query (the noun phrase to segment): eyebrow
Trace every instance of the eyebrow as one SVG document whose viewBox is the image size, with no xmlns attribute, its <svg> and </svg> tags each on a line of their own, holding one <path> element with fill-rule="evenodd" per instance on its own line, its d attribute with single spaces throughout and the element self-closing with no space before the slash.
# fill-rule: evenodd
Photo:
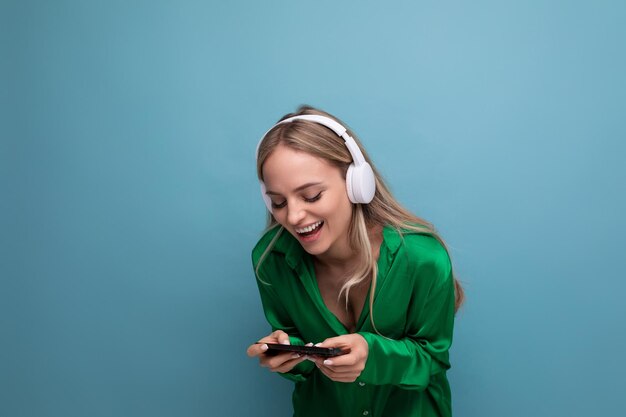
<svg viewBox="0 0 626 417">
<path fill-rule="evenodd" d="M 298 187 L 294 189 L 294 192 L 297 192 L 313 186 L 320 185 L 323 183 L 321 182 L 310 182 L 312 183 L 307 183 Z M 278 193 L 267 189 L 266 194 L 270 195 L 281 195 Z"/>
</svg>

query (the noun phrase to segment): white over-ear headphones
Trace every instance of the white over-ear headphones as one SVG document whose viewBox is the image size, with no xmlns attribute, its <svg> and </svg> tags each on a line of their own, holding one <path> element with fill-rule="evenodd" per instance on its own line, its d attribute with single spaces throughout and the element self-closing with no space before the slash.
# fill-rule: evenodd
<svg viewBox="0 0 626 417">
<path fill-rule="evenodd" d="M 278 122 L 263 135 L 256 148 L 256 157 L 258 161 L 258 153 L 260 145 L 265 137 L 272 129 L 278 125 L 291 122 L 297 120 L 306 120 L 318 123 L 331 129 L 340 137 L 344 139 L 346 145 L 353 159 L 353 163 L 349 165 L 346 177 L 346 184 L 349 200 L 353 203 L 367 204 L 371 202 L 375 193 L 375 177 L 372 168 L 366 161 L 355 140 L 347 133 L 347 129 L 337 122 L 329 117 L 318 115 L 301 115 L 288 118 Z M 269 211 L 272 212 L 272 201 L 266 193 L 265 184 L 260 180 L 262 196 L 265 203 Z"/>
</svg>

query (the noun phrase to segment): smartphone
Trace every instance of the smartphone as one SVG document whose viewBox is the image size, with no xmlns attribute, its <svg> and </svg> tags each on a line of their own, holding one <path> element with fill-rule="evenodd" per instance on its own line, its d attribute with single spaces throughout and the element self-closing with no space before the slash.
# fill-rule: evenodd
<svg viewBox="0 0 626 417">
<path fill-rule="evenodd" d="M 343 351 L 339 348 L 331 348 L 310 346 L 296 345 L 286 345 L 280 344 L 267 343 L 268 349 L 264 354 L 271 355 L 275 355 L 281 352 L 291 352 L 298 353 L 302 355 L 307 355 L 325 357 L 332 357 L 341 355 L 347 353 Z"/>
</svg>

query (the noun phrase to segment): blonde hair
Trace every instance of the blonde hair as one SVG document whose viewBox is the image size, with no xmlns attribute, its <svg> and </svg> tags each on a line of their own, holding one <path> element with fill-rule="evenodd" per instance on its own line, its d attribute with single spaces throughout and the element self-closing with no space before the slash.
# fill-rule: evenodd
<svg viewBox="0 0 626 417">
<path fill-rule="evenodd" d="M 369 302 L 371 323 L 376 330 L 373 319 L 373 304 L 377 273 L 377 263 L 373 256 L 368 231 L 377 226 L 391 225 L 401 233 L 403 229 L 430 235 L 439 241 L 445 249 L 449 252 L 445 243 L 437 233 L 432 224 L 414 215 L 398 203 L 391 193 L 355 134 L 348 128 L 348 134 L 354 138 L 367 162 L 371 165 L 375 175 L 376 191 L 373 200 L 368 204 L 353 204 L 351 221 L 349 227 L 349 240 L 353 249 L 359 258 L 358 266 L 346 280 L 338 295 L 339 299 L 343 293 L 348 307 L 348 297 L 351 288 L 372 278 Z M 352 157 L 343 140 L 328 128 L 315 122 L 304 120 L 295 120 L 294 122 L 277 125 L 267 133 L 259 146 L 257 160 L 257 176 L 263 182 L 263 164 L 267 158 L 279 144 L 323 159 L 342 170 L 344 178 L 348 167 L 352 161 Z M 347 128 L 347 126 L 337 118 L 327 113 L 309 106 L 301 106 L 297 112 L 285 115 L 281 120 L 298 115 L 320 115 L 332 118 Z M 464 291 L 453 272 L 455 291 L 455 312 L 464 301 Z M 261 257 L 256 268 L 257 278 L 260 266 L 282 232 L 282 227 L 272 240 Z M 279 226 L 277 220 L 268 212 L 268 229 Z"/>
</svg>

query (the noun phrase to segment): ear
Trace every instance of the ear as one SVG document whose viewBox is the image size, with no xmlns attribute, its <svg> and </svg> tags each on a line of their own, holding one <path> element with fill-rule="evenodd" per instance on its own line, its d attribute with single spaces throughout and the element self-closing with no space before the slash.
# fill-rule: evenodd
<svg viewBox="0 0 626 417">
<path fill-rule="evenodd" d="M 272 202 L 270 198 L 266 193 L 266 188 L 263 181 L 260 181 L 260 185 L 262 197 L 267 208 L 270 213 L 272 213 Z"/>
</svg>

